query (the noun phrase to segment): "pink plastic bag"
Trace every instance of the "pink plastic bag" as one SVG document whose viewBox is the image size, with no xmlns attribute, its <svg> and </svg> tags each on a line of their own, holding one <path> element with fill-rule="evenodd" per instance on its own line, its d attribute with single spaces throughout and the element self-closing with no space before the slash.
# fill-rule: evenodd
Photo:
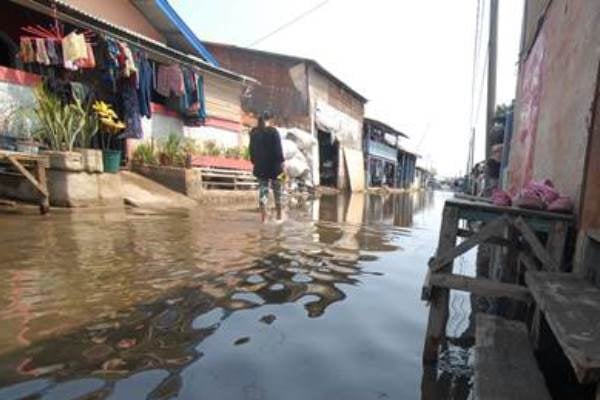
<svg viewBox="0 0 600 400">
<path fill-rule="evenodd" d="M 573 213 L 574 205 L 570 197 L 566 196 L 561 196 L 548 205 L 548 211 L 560 213 Z"/>
<path fill-rule="evenodd" d="M 512 205 L 512 201 L 510 197 L 507 193 L 502 190 L 498 189 L 494 189 L 491 196 L 492 203 L 497 206 L 504 206 L 508 207 Z"/>
</svg>

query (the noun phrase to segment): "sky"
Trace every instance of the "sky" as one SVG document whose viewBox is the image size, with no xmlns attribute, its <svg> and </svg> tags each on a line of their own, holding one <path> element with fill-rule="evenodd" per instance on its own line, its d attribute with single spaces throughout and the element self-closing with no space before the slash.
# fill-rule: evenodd
<svg viewBox="0 0 600 400">
<path fill-rule="evenodd" d="M 483 159 L 486 103 L 484 75 L 489 21 L 489 0 L 479 0 L 484 10 L 481 43 L 476 71 L 475 105 L 480 103 L 472 124 L 471 110 L 474 44 L 478 0 L 329 0 L 317 10 L 254 46 L 253 48 L 315 59 L 344 82 L 367 98 L 366 116 L 378 119 L 409 135 L 406 146 L 422 155 L 420 162 L 423 166 L 435 168 L 441 176 L 457 176 L 465 171 L 471 127 L 476 126 L 475 162 Z M 246 47 L 312 8 L 322 4 L 323 0 L 169 0 L 174 8 L 201 39 Z M 523 0 L 500 1 L 497 86 L 497 103 L 509 103 L 514 97 L 515 92 Z"/>
</svg>

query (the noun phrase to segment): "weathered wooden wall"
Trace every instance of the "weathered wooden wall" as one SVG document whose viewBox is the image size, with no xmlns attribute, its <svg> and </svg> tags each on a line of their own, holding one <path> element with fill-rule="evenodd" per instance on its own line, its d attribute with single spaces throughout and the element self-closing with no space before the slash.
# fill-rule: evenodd
<svg viewBox="0 0 600 400">
<path fill-rule="evenodd" d="M 526 43 L 534 43 L 531 51 L 521 64 L 517 97 L 516 128 L 512 141 L 508 180 L 510 188 L 515 191 L 530 179 L 550 178 L 561 193 L 571 196 L 578 205 L 584 174 L 584 163 L 588 139 L 589 125 L 591 118 L 590 111 L 594 97 L 600 53 L 600 2 L 592 0 L 571 1 L 567 0 L 554 0 L 549 6 L 539 34 L 535 37 L 539 19 L 549 0 L 528 0 L 528 16 L 524 23 Z"/>
<path fill-rule="evenodd" d="M 245 112 L 258 116 L 265 110 L 271 111 L 274 115 L 276 124 L 280 126 L 297 127 L 310 132 L 310 123 L 308 99 L 308 85 L 306 81 L 305 63 L 291 57 L 275 57 L 267 53 L 256 52 L 236 47 L 207 43 L 206 47 L 217 59 L 222 67 L 254 78 L 260 83 L 242 98 L 242 107 Z"/>
</svg>

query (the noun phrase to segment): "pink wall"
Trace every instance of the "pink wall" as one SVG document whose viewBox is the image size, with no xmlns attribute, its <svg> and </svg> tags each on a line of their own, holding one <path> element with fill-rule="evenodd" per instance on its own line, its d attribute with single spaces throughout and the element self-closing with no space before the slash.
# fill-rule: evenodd
<svg viewBox="0 0 600 400">
<path fill-rule="evenodd" d="M 516 119 L 517 126 L 512 140 L 508 182 L 516 190 L 529 178 L 537 179 L 550 178 L 560 192 L 570 196 L 579 204 L 585 168 L 584 164 L 588 139 L 592 104 L 595 93 L 598 65 L 598 51 L 600 44 L 600 1 L 588 1 L 554 0 L 550 6 L 537 41 L 527 59 L 521 66 L 517 99 Z M 532 20 L 528 30 L 535 30 L 538 22 Z M 531 0 L 535 2 L 544 2 L 547 0 Z"/>
<path fill-rule="evenodd" d="M 64 0 L 73 6 L 92 15 L 150 38 L 161 42 L 166 43 L 165 39 L 129 1 L 130 0 Z"/>
</svg>

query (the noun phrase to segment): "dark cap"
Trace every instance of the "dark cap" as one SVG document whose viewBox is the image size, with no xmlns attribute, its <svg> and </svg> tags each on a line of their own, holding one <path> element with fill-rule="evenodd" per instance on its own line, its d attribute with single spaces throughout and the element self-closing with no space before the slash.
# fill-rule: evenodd
<svg viewBox="0 0 600 400">
<path fill-rule="evenodd" d="M 272 119 L 272 115 L 270 111 L 266 110 L 264 111 L 263 112 L 261 118 L 265 121 Z"/>
</svg>

